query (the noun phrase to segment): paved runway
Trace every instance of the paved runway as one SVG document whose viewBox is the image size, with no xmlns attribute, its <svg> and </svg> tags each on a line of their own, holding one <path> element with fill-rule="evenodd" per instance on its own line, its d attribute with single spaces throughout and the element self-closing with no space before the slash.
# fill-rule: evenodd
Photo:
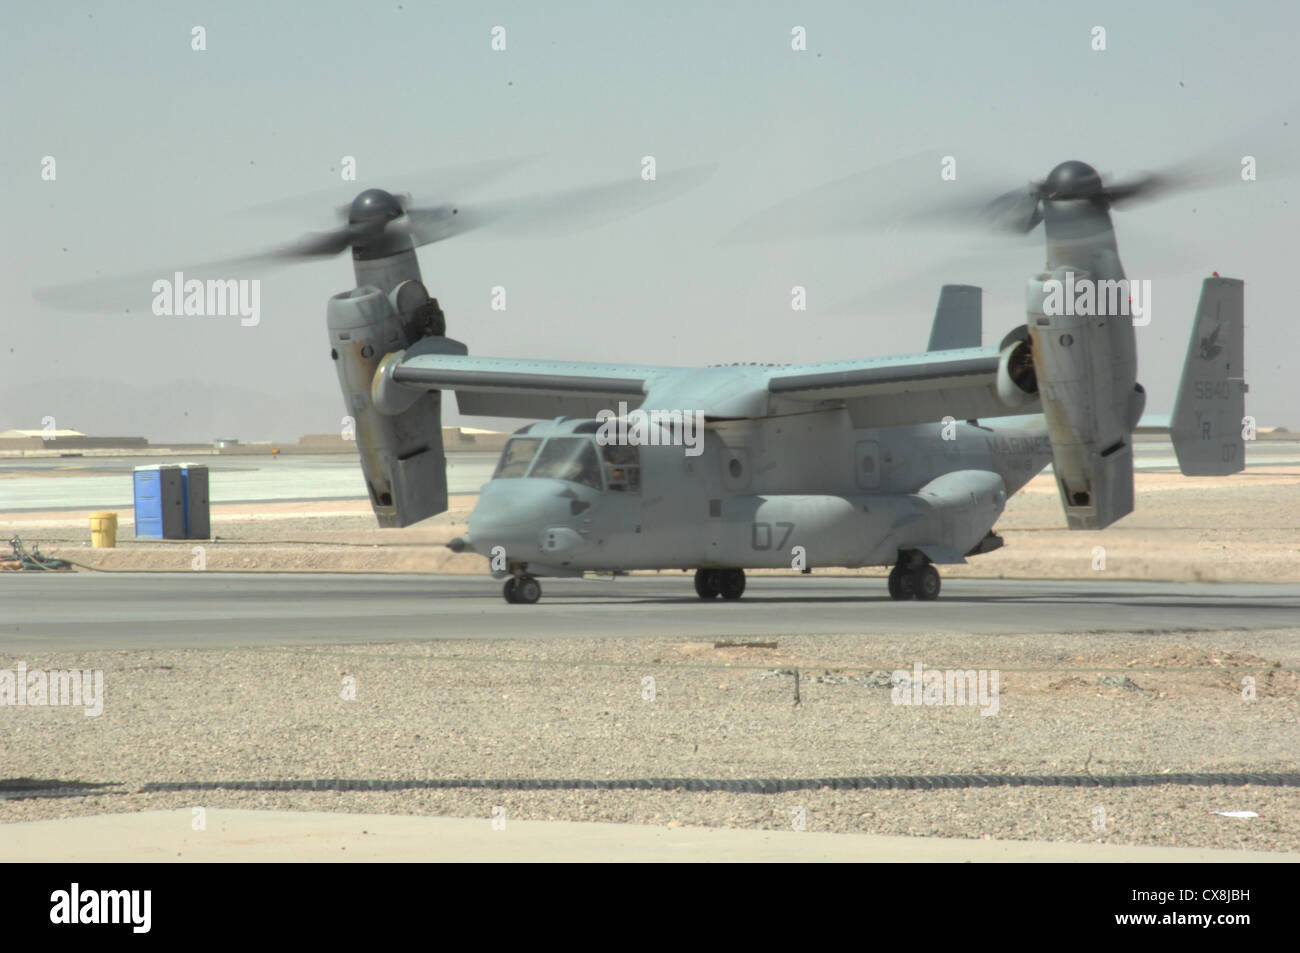
<svg viewBox="0 0 1300 953">
<path fill-rule="evenodd" d="M 703 603 L 694 596 L 690 574 L 591 580 L 543 580 L 543 600 L 534 606 L 507 605 L 500 596 L 500 584 L 486 576 L 227 574 L 223 573 L 5 574 L 0 577 L 0 652 L 228 647 L 471 638 L 515 638 L 539 636 L 663 636 L 698 638 L 873 632 L 1015 634 L 1032 632 L 1218 630 L 1300 627 L 1300 584 L 1202 584 L 1101 581 L 946 580 L 940 601 L 895 603 L 886 596 L 884 578 L 751 577 L 745 597 L 738 603 Z"/>
</svg>

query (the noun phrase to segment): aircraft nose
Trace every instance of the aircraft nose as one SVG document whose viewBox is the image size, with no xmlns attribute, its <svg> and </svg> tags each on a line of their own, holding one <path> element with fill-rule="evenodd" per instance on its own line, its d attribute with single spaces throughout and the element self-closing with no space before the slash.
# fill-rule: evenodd
<svg viewBox="0 0 1300 953">
<path fill-rule="evenodd" d="M 541 555 L 541 536 L 544 529 L 567 524 L 573 517 L 573 493 L 554 480 L 494 480 L 484 486 L 478 503 L 470 515 L 468 539 L 454 540 L 481 555 L 491 556 L 495 547 L 502 546 L 509 559 L 538 559 Z"/>
</svg>

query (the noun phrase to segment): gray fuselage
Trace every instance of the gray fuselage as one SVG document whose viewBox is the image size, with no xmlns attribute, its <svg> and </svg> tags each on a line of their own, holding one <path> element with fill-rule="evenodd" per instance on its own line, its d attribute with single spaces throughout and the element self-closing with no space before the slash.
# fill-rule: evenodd
<svg viewBox="0 0 1300 953">
<path fill-rule="evenodd" d="M 907 551 L 918 551 L 937 563 L 960 562 L 989 534 L 1008 498 L 1051 461 L 1051 447 L 1042 417 L 1019 417 L 983 423 L 954 422 L 879 429 L 854 429 L 845 410 L 831 409 L 798 415 L 709 423 L 695 456 L 680 445 L 625 446 L 612 464 L 609 449 L 596 441 L 596 422 L 562 418 L 525 427 L 512 436 L 496 475 L 485 487 L 469 521 L 468 549 L 493 558 L 494 575 L 523 570 L 532 575 L 574 575 L 588 571 L 716 567 L 739 568 L 802 568 L 892 565 Z M 588 465 L 582 473 L 576 461 L 567 472 L 554 461 L 580 456 Z M 633 458 L 638 472 L 630 481 L 624 464 Z M 542 441 L 569 440 L 554 446 L 543 452 Z"/>
</svg>

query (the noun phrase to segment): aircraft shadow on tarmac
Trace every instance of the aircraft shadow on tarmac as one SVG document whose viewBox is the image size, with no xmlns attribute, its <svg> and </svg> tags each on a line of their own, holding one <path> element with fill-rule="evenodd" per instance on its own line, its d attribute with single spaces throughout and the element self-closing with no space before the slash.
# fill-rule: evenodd
<svg viewBox="0 0 1300 953">
<path fill-rule="evenodd" d="M 139 793 L 225 790 L 299 792 L 326 791 L 491 790 L 526 791 L 569 790 L 648 790 L 769 794 L 829 788 L 835 790 L 925 790 L 1000 787 L 1087 787 L 1094 788 L 1219 785 L 1244 786 L 1249 784 L 1276 787 L 1300 787 L 1300 774 L 1283 772 L 1184 772 L 1151 774 L 974 774 L 874 775 L 830 777 L 701 778 L 693 777 L 596 778 L 435 778 L 413 779 L 361 778 L 254 779 L 215 781 L 154 781 L 144 784 Z M 127 791 L 104 792 L 123 795 Z"/>
<path fill-rule="evenodd" d="M 1211 601 L 1205 596 L 1190 596 L 1183 600 L 1171 599 L 1153 600 L 1138 594 L 1090 593 L 1074 597 L 1045 594 L 1022 593 L 1003 595 L 964 595 L 941 596 L 937 601 L 918 603 L 919 607 L 940 608 L 946 605 L 1004 605 L 1008 604 L 1114 606 L 1117 612 L 1134 609 L 1188 609 L 1238 611 L 1294 608 L 1300 618 L 1300 602 L 1287 601 L 1284 597 L 1258 597 Z M 706 601 L 694 596 L 650 596 L 605 594 L 547 595 L 534 608 L 549 604 L 570 606 L 597 602 L 630 605 L 770 605 L 793 604 L 823 605 L 866 604 L 910 604 L 891 599 L 887 594 L 836 595 L 816 594 L 797 596 L 747 594 L 737 602 Z"/>
</svg>

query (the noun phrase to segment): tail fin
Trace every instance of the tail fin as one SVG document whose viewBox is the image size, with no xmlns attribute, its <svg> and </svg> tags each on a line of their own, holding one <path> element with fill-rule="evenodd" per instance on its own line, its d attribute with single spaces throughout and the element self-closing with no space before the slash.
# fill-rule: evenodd
<svg viewBox="0 0 1300 953">
<path fill-rule="evenodd" d="M 1241 471 L 1244 467 L 1244 396 L 1247 390 L 1243 375 L 1244 331 L 1244 281 L 1215 277 L 1204 281 L 1171 420 L 1171 436 L 1181 472 L 1188 476 L 1223 475 Z"/>
<path fill-rule="evenodd" d="M 982 289 L 976 286 L 962 285 L 944 285 L 941 290 L 927 350 L 934 351 L 977 347 L 981 346 L 982 328 Z"/>
</svg>

